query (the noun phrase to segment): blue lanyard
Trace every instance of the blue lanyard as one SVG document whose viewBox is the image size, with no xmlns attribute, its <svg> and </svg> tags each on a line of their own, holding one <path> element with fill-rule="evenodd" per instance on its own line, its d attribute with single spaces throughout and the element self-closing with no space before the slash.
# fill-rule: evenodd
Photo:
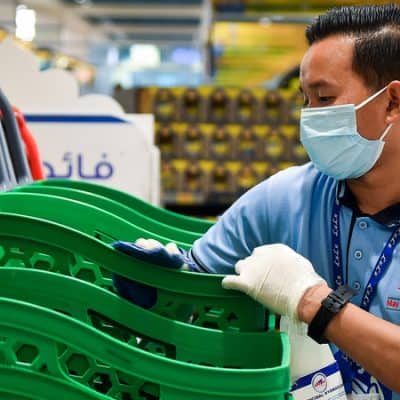
<svg viewBox="0 0 400 400">
<path fill-rule="evenodd" d="M 364 310 L 369 311 L 371 303 L 376 294 L 377 287 L 385 272 L 392 261 L 393 253 L 400 240 L 400 226 L 394 230 L 391 236 L 385 245 L 381 254 L 376 264 L 364 291 L 360 306 Z M 341 206 L 337 198 L 335 199 L 332 212 L 331 228 L 332 230 L 332 258 L 333 264 L 335 289 L 344 284 L 343 268 L 340 234 L 340 214 Z"/>
<path fill-rule="evenodd" d="M 393 233 L 386 243 L 374 268 L 363 294 L 360 306 L 364 310 L 369 311 L 371 303 L 376 294 L 377 287 L 385 272 L 392 261 L 393 253 L 400 240 L 400 226 L 393 231 Z M 332 211 L 331 229 L 332 243 L 332 260 L 334 275 L 334 279 L 335 289 L 344 283 L 343 267 L 340 236 L 340 213 L 341 207 L 338 199 L 335 199 Z M 352 382 L 355 375 L 359 378 L 358 373 L 359 369 L 356 363 L 345 355 L 341 350 L 335 353 L 335 357 L 339 365 L 341 372 L 345 388 L 347 393 L 351 393 L 352 389 Z M 385 393 L 385 398 L 391 399 L 391 391 L 381 384 L 379 385 Z"/>
</svg>

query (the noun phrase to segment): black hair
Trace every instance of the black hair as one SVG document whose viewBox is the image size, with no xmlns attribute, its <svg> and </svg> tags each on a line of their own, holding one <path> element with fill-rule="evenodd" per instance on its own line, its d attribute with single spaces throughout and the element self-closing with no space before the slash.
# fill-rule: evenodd
<svg viewBox="0 0 400 400">
<path fill-rule="evenodd" d="M 306 37 L 310 45 L 321 40 L 333 35 L 342 35 L 354 38 L 353 70 L 364 79 L 366 85 L 377 90 L 394 80 L 400 80 L 400 6 L 393 4 L 385 5 L 347 6 L 330 9 L 327 13 L 316 18 L 306 29 Z"/>
</svg>

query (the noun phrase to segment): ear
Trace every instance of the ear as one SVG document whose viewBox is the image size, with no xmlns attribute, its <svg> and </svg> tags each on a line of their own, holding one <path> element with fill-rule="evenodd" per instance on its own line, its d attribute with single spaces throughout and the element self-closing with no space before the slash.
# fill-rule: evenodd
<svg viewBox="0 0 400 400">
<path fill-rule="evenodd" d="M 391 124 L 396 122 L 400 120 L 400 81 L 395 80 L 390 83 L 387 88 L 387 92 L 389 99 L 389 103 L 387 108 L 386 123 Z"/>
</svg>

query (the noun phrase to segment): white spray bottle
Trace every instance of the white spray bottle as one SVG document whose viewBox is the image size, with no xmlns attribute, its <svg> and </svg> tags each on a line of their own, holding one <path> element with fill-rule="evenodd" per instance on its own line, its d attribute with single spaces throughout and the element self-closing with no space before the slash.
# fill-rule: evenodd
<svg viewBox="0 0 400 400">
<path fill-rule="evenodd" d="M 341 375 L 336 361 L 328 344 L 318 344 L 307 335 L 307 325 L 303 323 L 294 323 L 286 317 L 281 317 L 280 329 L 288 334 L 291 347 L 291 368 L 292 388 L 291 393 L 294 400 L 346 400 L 346 395 Z"/>
</svg>

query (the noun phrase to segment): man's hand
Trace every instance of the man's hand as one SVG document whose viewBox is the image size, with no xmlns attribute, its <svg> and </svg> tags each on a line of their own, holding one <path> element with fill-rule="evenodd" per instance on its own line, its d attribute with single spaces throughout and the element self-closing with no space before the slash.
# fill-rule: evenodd
<svg viewBox="0 0 400 400">
<path fill-rule="evenodd" d="M 156 240 L 140 238 L 134 242 L 119 241 L 112 243 L 113 247 L 137 259 L 164 267 L 174 269 L 190 270 L 193 263 L 188 257 L 185 251 L 181 249 L 179 249 L 175 243 L 169 243 L 165 246 Z"/>
<path fill-rule="evenodd" d="M 285 315 L 294 320 L 298 320 L 298 305 L 304 294 L 308 289 L 317 285 L 326 283 L 314 270 L 313 266 L 308 260 L 297 253 L 287 246 L 282 244 L 275 244 L 271 245 L 266 245 L 255 248 L 252 255 L 236 263 L 235 270 L 238 275 L 229 275 L 224 278 L 221 285 L 226 289 L 234 289 L 242 291 L 250 296 L 272 311 L 281 315 Z"/>
<path fill-rule="evenodd" d="M 173 269 L 188 270 L 196 270 L 195 266 L 184 250 L 178 248 L 175 243 L 169 243 L 165 246 L 153 239 L 145 239 L 141 238 L 134 242 L 117 241 L 112 244 L 114 248 L 131 256 L 135 259 L 158 265 L 162 267 Z M 135 304 L 145 308 L 150 308 L 154 306 L 157 300 L 157 289 L 148 285 L 144 284 L 113 274 L 113 280 L 116 290 L 119 295 Z"/>
</svg>

